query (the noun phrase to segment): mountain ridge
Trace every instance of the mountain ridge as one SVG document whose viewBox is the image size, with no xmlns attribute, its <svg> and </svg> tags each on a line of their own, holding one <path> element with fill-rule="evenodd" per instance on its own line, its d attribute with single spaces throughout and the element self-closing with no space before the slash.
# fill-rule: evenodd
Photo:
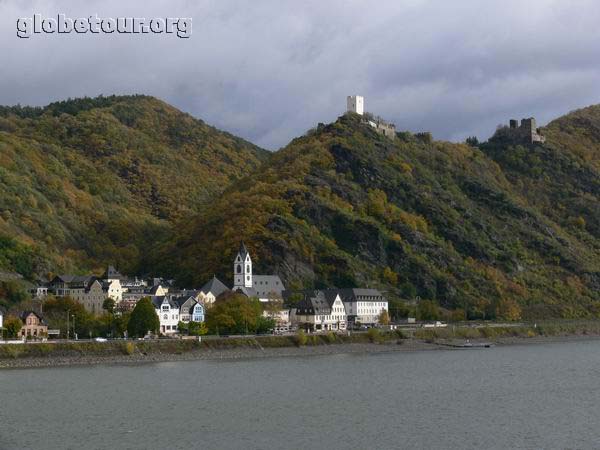
<svg viewBox="0 0 600 450">
<path fill-rule="evenodd" d="M 541 129 L 548 139 L 544 145 L 526 145 L 502 140 L 502 134 L 477 146 L 433 140 L 428 133 L 398 132 L 395 141 L 378 134 L 356 114 L 345 114 L 329 125 L 320 125 L 272 154 L 229 134 L 219 132 L 157 100 L 133 96 L 59 102 L 46 111 L 0 107 L 0 247 L 0 268 L 10 268 L 28 276 L 59 269 L 93 270 L 114 262 L 124 271 L 174 276 L 184 286 L 199 285 L 216 274 L 228 281 L 231 276 L 231 262 L 240 239 L 244 239 L 254 257 L 257 272 L 280 274 L 289 288 L 371 286 L 385 290 L 392 299 L 428 299 L 471 318 L 585 317 L 600 316 L 600 106 L 585 107 L 555 120 Z M 35 165 L 41 161 L 50 164 L 50 176 Z M 22 150 L 20 165 L 10 163 Z M 31 173 L 43 178 L 33 182 Z"/>
<path fill-rule="evenodd" d="M 54 103 L 44 108 L 0 107 L 0 233 L 39 248 L 37 254 L 50 256 L 46 270 L 93 268 L 110 259 L 127 271 L 149 270 L 142 263 L 142 252 L 164 237 L 175 223 L 197 212 L 217 195 L 233 180 L 256 168 L 268 155 L 267 151 L 181 112 L 161 101 L 147 96 L 87 98 Z"/>
<path fill-rule="evenodd" d="M 577 317 L 595 314 L 600 275 L 598 230 L 594 218 L 598 197 L 595 185 L 598 173 L 593 166 L 583 168 L 593 186 L 582 197 L 576 175 L 578 162 L 570 150 L 558 151 L 552 132 L 547 145 L 508 145 L 487 142 L 478 147 L 434 141 L 425 134 L 400 133 L 394 142 L 380 135 L 351 113 L 292 142 L 262 165 L 260 181 L 247 177 L 226 192 L 213 209 L 183 230 L 181 238 L 162 252 L 164 258 L 173 253 L 179 261 L 178 274 L 183 282 L 193 283 L 205 275 L 204 265 L 228 278 L 231 248 L 235 248 L 236 231 L 223 224 L 225 217 L 235 217 L 257 259 L 257 268 L 276 271 L 290 286 L 337 286 L 372 285 L 387 290 L 393 297 L 433 299 L 448 309 L 465 309 L 469 318 L 497 317 L 523 307 L 525 315 Z M 200 251 L 194 244 L 223 229 L 213 251 L 205 249 L 201 261 L 193 256 Z M 545 195 L 580 201 L 566 205 L 566 214 L 550 213 L 552 204 L 543 199 Z M 560 173 L 562 182 L 544 189 L 544 181 L 549 173 Z M 582 230 L 579 219 L 586 221 Z"/>
</svg>

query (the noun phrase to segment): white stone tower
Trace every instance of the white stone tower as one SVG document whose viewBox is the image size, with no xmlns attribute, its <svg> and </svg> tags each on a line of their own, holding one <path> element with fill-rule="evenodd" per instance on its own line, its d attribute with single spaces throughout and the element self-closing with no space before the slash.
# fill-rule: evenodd
<svg viewBox="0 0 600 450">
<path fill-rule="evenodd" d="M 252 288 L 253 284 L 252 279 L 252 261 L 249 253 L 243 241 L 241 241 L 239 250 L 234 262 L 234 288 L 241 287 Z"/>
<path fill-rule="evenodd" d="M 353 112 L 363 116 L 364 110 L 364 97 L 356 95 L 347 97 L 347 112 Z"/>
</svg>

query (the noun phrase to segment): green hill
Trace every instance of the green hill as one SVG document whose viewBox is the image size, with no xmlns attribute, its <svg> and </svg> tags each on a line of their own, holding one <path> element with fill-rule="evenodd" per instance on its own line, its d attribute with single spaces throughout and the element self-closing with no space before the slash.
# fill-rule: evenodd
<svg viewBox="0 0 600 450">
<path fill-rule="evenodd" d="M 145 263 L 157 242 L 167 237 L 175 224 L 199 213 L 233 181 L 256 169 L 269 153 L 248 142 L 212 127 L 152 97 L 140 96 L 113 96 L 72 100 L 55 103 L 43 108 L 0 107 L 0 269 L 18 271 L 29 278 L 49 271 L 97 269 L 110 261 L 129 273 L 149 270 Z"/>
<path fill-rule="evenodd" d="M 464 309 L 470 318 L 563 317 L 586 317 L 600 315 L 600 281 L 600 180 L 597 126 L 600 119 L 598 106 L 552 122 L 545 131 L 549 138 L 545 146 L 524 146 L 492 141 L 478 147 L 433 141 L 429 134 L 399 133 L 395 142 L 380 135 L 354 115 L 345 115 L 331 125 L 322 126 L 291 142 L 287 147 L 273 155 L 258 171 L 236 182 L 195 219 L 178 229 L 178 238 L 161 249 L 162 269 L 177 277 L 183 284 L 196 285 L 215 273 L 229 280 L 232 260 L 239 239 L 243 237 L 255 257 L 256 273 L 278 272 L 290 286 L 374 286 L 386 289 L 391 297 L 431 299 L 449 309 Z"/>
<path fill-rule="evenodd" d="M 70 100 L 42 108 L 0 107 L 0 272 L 17 272 L 29 279 L 48 272 L 98 270 L 111 262 L 127 273 L 150 273 L 174 276 L 183 285 L 196 287 L 215 274 L 231 282 L 231 261 L 242 238 L 254 254 L 256 273 L 279 273 L 289 287 L 370 286 L 386 289 L 390 298 L 429 299 L 450 310 L 464 310 L 469 318 L 568 317 L 600 317 L 600 105 L 579 110 L 553 121 L 542 132 L 548 137 L 545 145 L 519 145 L 502 139 L 502 133 L 478 146 L 434 141 L 428 133 L 399 133 L 394 141 L 378 134 L 357 115 L 345 115 L 330 125 L 321 125 L 273 155 L 235 136 L 215 129 L 151 97 L 131 96 Z"/>
</svg>

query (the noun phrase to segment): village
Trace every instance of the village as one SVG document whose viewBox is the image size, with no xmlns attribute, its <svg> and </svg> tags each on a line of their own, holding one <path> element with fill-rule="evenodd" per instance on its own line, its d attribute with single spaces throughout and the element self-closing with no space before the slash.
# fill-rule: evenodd
<svg viewBox="0 0 600 450">
<path fill-rule="evenodd" d="M 149 298 L 159 319 L 158 336 L 177 336 L 190 323 L 201 324 L 205 322 L 206 313 L 221 296 L 234 293 L 250 299 L 257 299 L 263 307 L 262 315 L 272 321 L 271 333 L 280 334 L 303 330 L 308 333 L 335 332 L 379 326 L 389 322 L 389 305 L 384 293 L 372 288 L 339 288 L 304 290 L 287 290 L 278 274 L 261 275 L 253 273 L 252 256 L 242 240 L 233 262 L 232 287 L 214 276 L 199 288 L 181 289 L 176 287 L 174 281 L 158 277 L 148 279 L 125 276 L 112 266 L 108 266 L 102 276 L 62 274 L 42 282 L 30 290 L 31 297 L 41 302 L 39 310 L 26 310 L 19 313 L 20 327 L 17 336 L 23 340 L 37 340 L 61 335 L 61 330 L 50 329 L 44 318 L 43 309 L 44 300 L 50 296 L 57 298 L 68 298 L 79 303 L 92 315 L 98 316 L 106 312 L 106 300 L 110 299 L 114 304 L 114 310 L 117 315 L 131 313 L 142 298 Z M 525 144 L 545 143 L 545 138 L 537 127 L 535 117 L 521 119 L 520 126 L 517 120 L 511 119 L 508 126 L 500 126 L 493 137 Z M 397 137 L 395 125 L 365 110 L 365 98 L 359 95 L 351 95 L 346 97 L 346 114 L 360 115 L 362 123 L 371 126 L 374 131 L 392 140 Z M 4 313 L 0 308 L 0 330 L 2 330 Z M 69 337 L 69 326 L 67 322 L 65 337 Z"/>
<path fill-rule="evenodd" d="M 233 286 L 229 287 L 215 276 L 198 289 L 177 289 L 172 281 L 160 278 L 144 279 L 127 277 L 110 265 L 101 277 L 90 275 L 56 275 L 50 280 L 31 289 L 31 295 L 41 303 L 50 296 L 58 298 L 68 297 L 84 306 L 85 310 L 95 316 L 105 312 L 105 300 L 111 299 L 117 315 L 132 311 L 141 299 L 150 298 L 159 321 L 159 336 L 176 336 L 180 334 L 181 324 L 203 323 L 207 311 L 224 295 L 234 293 L 258 300 L 263 308 L 263 316 L 273 320 L 274 326 L 270 333 L 280 334 L 303 330 L 308 333 L 329 332 L 343 332 L 352 328 L 377 326 L 382 318 L 387 322 L 388 302 L 381 291 L 370 288 L 349 288 L 293 291 L 287 289 L 279 276 L 254 274 L 251 254 L 242 240 L 233 263 Z M 59 334 L 60 330 L 49 330 L 43 315 L 43 305 L 40 311 L 22 311 L 19 316 L 22 323 L 19 333 L 20 340 L 40 340 Z M 3 314 L 0 310 L 0 329 L 2 325 Z"/>
</svg>

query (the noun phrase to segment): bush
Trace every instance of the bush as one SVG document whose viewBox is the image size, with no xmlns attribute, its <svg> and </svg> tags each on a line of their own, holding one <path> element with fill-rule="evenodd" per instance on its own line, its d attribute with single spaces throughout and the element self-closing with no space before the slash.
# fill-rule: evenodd
<svg viewBox="0 0 600 450">
<path fill-rule="evenodd" d="M 486 338 L 492 338 L 502 333 L 503 330 L 490 327 L 486 327 L 479 329 L 480 335 Z"/>
<path fill-rule="evenodd" d="M 0 346 L 0 354 L 2 358 L 9 358 L 14 359 L 18 358 L 23 351 L 23 346 L 18 344 L 7 344 Z"/>
<path fill-rule="evenodd" d="M 368 332 L 367 330 L 367 335 L 370 341 L 370 342 L 374 343 L 376 342 L 380 342 L 382 337 L 380 332 L 378 329 L 374 328 L 369 328 Z"/>
<path fill-rule="evenodd" d="M 136 347 L 134 343 L 132 342 L 124 342 L 121 349 L 124 355 L 132 355 L 135 351 Z"/>
<path fill-rule="evenodd" d="M 308 337 L 308 343 L 313 346 L 318 345 L 321 343 L 320 336 L 314 335 L 312 335 Z"/>
<path fill-rule="evenodd" d="M 394 332 L 397 337 L 397 338 L 402 339 L 407 339 L 407 337 L 404 332 L 400 329 L 396 329 Z"/>
<path fill-rule="evenodd" d="M 4 328 L 6 329 L 6 333 L 8 338 L 17 338 L 22 327 L 22 322 L 19 318 L 12 316 L 8 316 L 4 322 Z"/>
<path fill-rule="evenodd" d="M 308 338 L 304 330 L 299 330 L 296 336 L 296 345 L 299 346 L 303 346 L 307 345 L 308 339 Z"/>
<path fill-rule="evenodd" d="M 336 336 L 332 331 L 328 331 L 328 332 L 326 335 L 326 339 L 328 343 L 332 344 L 336 342 Z"/>
</svg>

